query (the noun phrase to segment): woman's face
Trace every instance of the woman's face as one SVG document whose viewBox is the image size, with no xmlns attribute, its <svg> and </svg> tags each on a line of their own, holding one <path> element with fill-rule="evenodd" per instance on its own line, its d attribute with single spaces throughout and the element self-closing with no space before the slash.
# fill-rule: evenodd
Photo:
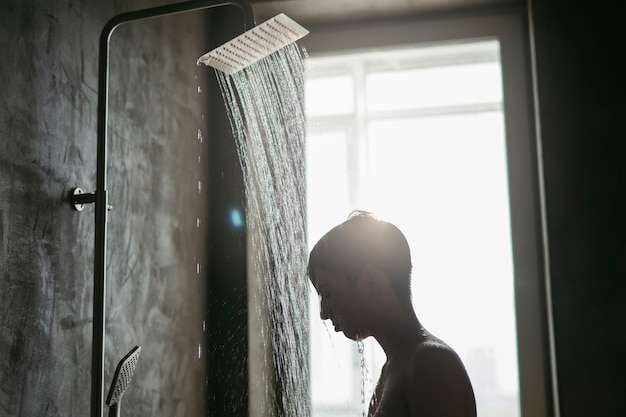
<svg viewBox="0 0 626 417">
<path fill-rule="evenodd" d="M 360 340 L 372 335 L 368 330 L 367 321 L 367 303 L 361 286 L 359 280 L 351 286 L 346 277 L 340 277 L 319 268 L 315 268 L 311 281 L 317 292 L 320 300 L 320 316 L 322 320 L 331 320 L 334 326 L 335 331 L 339 331 L 343 332 L 345 336 L 353 340 Z"/>
</svg>

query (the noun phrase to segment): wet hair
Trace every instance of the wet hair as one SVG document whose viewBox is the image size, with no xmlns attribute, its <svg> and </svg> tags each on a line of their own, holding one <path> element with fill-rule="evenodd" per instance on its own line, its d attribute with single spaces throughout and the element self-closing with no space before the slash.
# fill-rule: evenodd
<svg viewBox="0 0 626 417">
<path fill-rule="evenodd" d="M 310 253 L 307 271 L 310 278 L 314 281 L 314 270 L 318 268 L 339 278 L 345 277 L 350 285 L 354 285 L 364 266 L 368 264 L 376 266 L 387 273 L 391 281 L 392 286 L 401 301 L 410 303 L 411 297 L 410 279 L 412 266 L 409 245 L 403 233 L 393 224 L 378 219 L 371 213 L 363 211 L 356 211 L 351 213 L 348 219 L 325 234 L 316 244 Z"/>
</svg>

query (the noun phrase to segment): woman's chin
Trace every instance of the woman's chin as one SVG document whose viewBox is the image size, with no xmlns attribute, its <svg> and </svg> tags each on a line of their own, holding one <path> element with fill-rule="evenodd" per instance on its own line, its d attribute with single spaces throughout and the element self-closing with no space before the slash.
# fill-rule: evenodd
<svg viewBox="0 0 626 417">
<path fill-rule="evenodd" d="M 352 332 L 348 330 L 344 329 L 342 330 L 341 330 L 347 338 L 357 342 L 361 341 L 367 337 L 369 336 L 367 335 L 362 335 L 357 332 Z"/>
</svg>

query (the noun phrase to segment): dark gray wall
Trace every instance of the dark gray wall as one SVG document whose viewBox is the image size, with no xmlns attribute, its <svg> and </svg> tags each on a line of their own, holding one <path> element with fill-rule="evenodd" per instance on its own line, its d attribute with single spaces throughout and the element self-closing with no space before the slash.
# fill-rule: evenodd
<svg viewBox="0 0 626 417">
<path fill-rule="evenodd" d="M 236 8 L 233 15 L 189 14 L 122 25 L 113 35 L 111 45 L 109 168 L 109 199 L 114 208 L 109 217 L 105 392 L 118 360 L 136 344 L 143 348 L 132 384 L 124 397 L 122 414 L 182 416 L 205 415 L 208 393 L 207 366 L 213 371 L 221 365 L 208 363 L 210 330 L 221 325 L 209 316 L 231 302 L 222 298 L 217 308 L 209 306 L 209 298 L 220 297 L 220 279 L 227 282 L 246 265 L 241 256 L 229 256 L 239 269 L 222 266 L 221 278 L 211 277 L 221 240 L 241 249 L 242 231 L 217 237 L 216 233 L 226 208 L 241 205 L 241 190 L 228 192 L 238 180 L 232 150 L 224 152 L 231 138 L 220 133 L 225 121 L 211 121 L 222 110 L 208 104 L 217 92 L 211 82 L 212 70 L 195 66 L 195 58 L 234 35 L 216 28 L 229 21 L 240 33 L 244 22 Z M 66 199 L 72 187 L 95 191 L 98 40 L 106 20 L 122 12 L 164 4 L 156 1 L 108 2 L 4 0 L 0 6 L 0 89 L 3 99 L 0 106 L 0 416 L 88 416 L 90 405 L 94 228 L 93 207 L 88 206 L 81 214 L 72 210 Z M 230 336 L 231 350 L 245 352 L 245 328 Z M 213 38 L 207 37 L 207 20 L 212 20 Z M 212 192 L 221 193 L 218 198 L 208 199 Z M 224 336 L 216 336 L 222 350 Z M 204 183 L 200 193 L 197 181 Z"/>
<path fill-rule="evenodd" d="M 623 416 L 626 409 L 624 394 L 626 390 L 626 254 L 626 134 L 624 128 L 626 112 L 626 59 L 623 42 L 626 37 L 626 4 L 622 1 L 597 2 L 579 1 L 539 0 L 532 2 L 538 76 L 538 87 L 545 172 L 549 242 L 561 416 Z"/>
<path fill-rule="evenodd" d="M 0 82 L 3 98 L 0 102 L 0 234 L 2 245 L 0 260 L 0 413 L 7 416 L 76 415 L 89 408 L 91 329 L 91 276 L 93 257 L 93 219 L 89 214 L 80 216 L 70 210 L 64 199 L 71 186 L 82 184 L 90 188 L 95 168 L 96 81 L 98 29 L 112 11 L 91 9 L 67 2 L 40 4 L 30 1 L 2 2 L 0 30 L 1 51 Z"/>
</svg>

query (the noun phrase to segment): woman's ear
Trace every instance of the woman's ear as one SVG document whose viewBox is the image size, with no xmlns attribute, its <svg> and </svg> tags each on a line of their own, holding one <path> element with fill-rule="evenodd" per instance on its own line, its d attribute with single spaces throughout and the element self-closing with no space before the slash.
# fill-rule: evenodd
<svg viewBox="0 0 626 417">
<path fill-rule="evenodd" d="M 384 287 L 387 282 L 387 273 L 377 266 L 369 263 L 362 268 L 360 280 L 362 280 L 366 290 L 374 295 L 379 295 L 385 289 Z"/>
</svg>

